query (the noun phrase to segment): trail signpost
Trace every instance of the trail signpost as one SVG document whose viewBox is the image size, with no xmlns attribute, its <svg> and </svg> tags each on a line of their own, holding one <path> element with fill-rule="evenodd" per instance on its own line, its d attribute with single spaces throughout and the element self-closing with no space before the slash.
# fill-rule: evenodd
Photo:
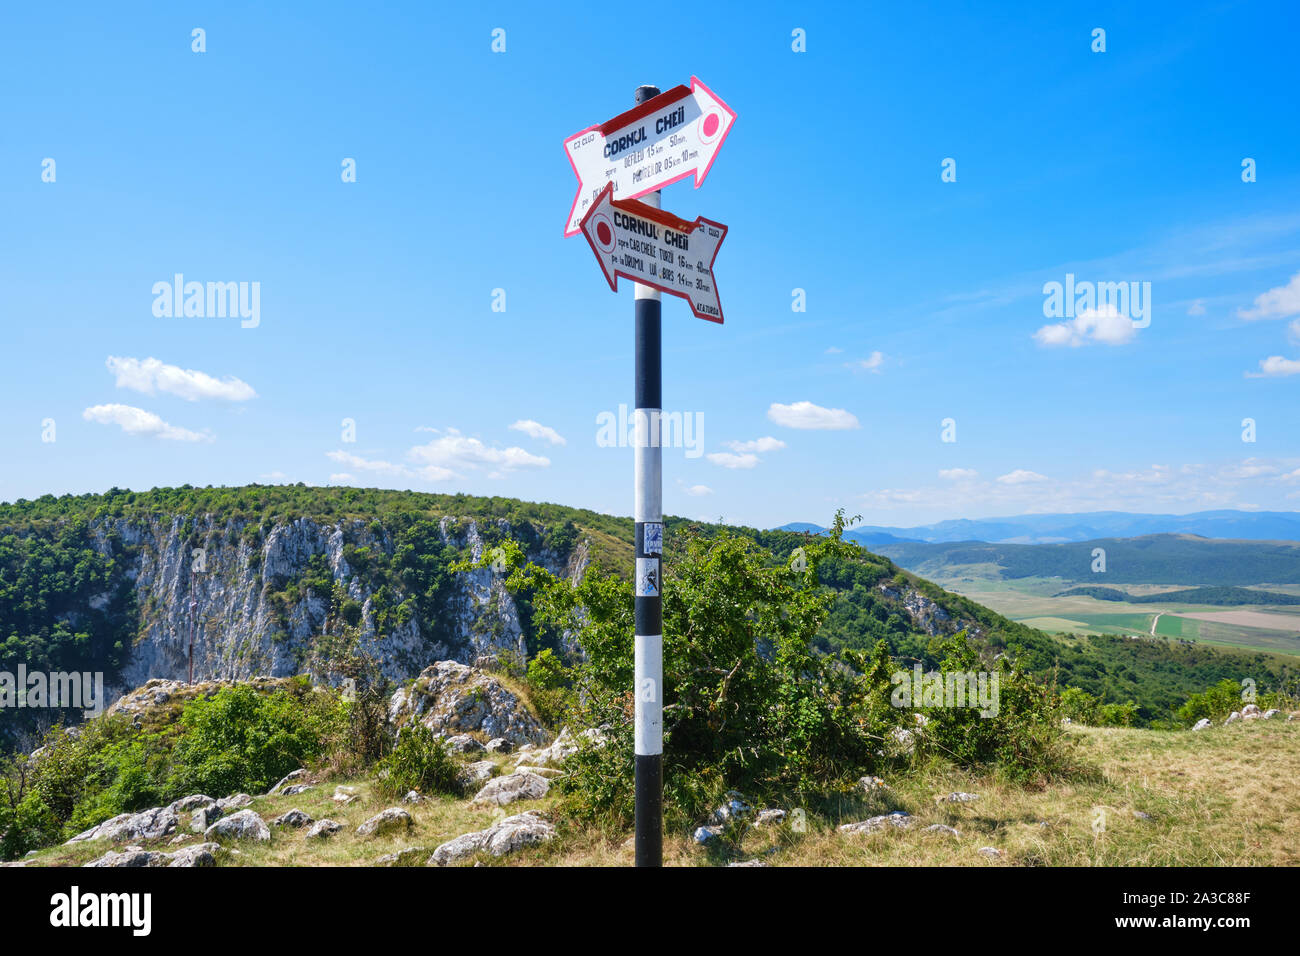
<svg viewBox="0 0 1300 956">
<path fill-rule="evenodd" d="M 704 84 L 693 76 L 689 87 L 682 85 L 661 94 L 657 90 L 630 110 L 602 124 L 578 132 L 564 142 L 566 152 L 580 184 L 565 227 L 566 237 L 578 234 L 581 221 L 606 184 L 612 184 L 616 199 L 636 199 L 694 174 L 696 189 L 703 183 L 737 115 Z"/>
<path fill-rule="evenodd" d="M 617 291 L 618 275 L 635 282 L 634 595 L 635 865 L 662 866 L 662 659 L 662 572 L 663 532 L 660 418 L 662 410 L 661 331 L 661 292 L 685 298 L 694 315 L 722 324 L 723 315 L 712 267 L 728 227 L 700 216 L 691 222 L 660 209 L 660 188 L 694 174 L 696 188 L 702 183 L 737 116 L 694 76 L 690 84 L 662 93 L 653 85 L 637 88 L 634 109 L 568 138 L 563 145 L 580 184 L 563 233 L 585 235 L 612 290 Z"/>
<path fill-rule="evenodd" d="M 617 291 L 617 276 L 622 275 L 639 283 L 686 299 L 696 317 L 722 323 L 723 317 L 712 266 L 728 227 L 701 217 L 690 223 L 656 207 L 636 200 L 616 200 L 612 198 L 613 184 L 607 184 L 582 220 L 581 228 L 599 262 L 612 289 Z"/>
</svg>

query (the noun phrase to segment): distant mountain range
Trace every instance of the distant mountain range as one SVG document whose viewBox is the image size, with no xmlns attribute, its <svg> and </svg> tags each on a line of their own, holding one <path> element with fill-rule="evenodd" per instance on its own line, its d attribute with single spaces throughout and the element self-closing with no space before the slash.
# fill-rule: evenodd
<svg viewBox="0 0 1300 956">
<path fill-rule="evenodd" d="M 1090 541 L 1103 538 L 1124 538 L 1160 534 L 1175 534 L 1239 540 L 1300 541 L 1300 512 L 1249 512 L 1233 510 L 1218 510 L 1179 515 L 1110 512 L 1039 514 L 1000 518 L 951 520 L 915 527 L 859 526 L 846 532 L 844 536 L 866 546 L 912 542 L 925 543 L 948 543 L 970 541 L 1012 544 L 1051 544 Z M 824 530 L 821 526 L 805 522 L 791 522 L 778 530 L 818 532 Z"/>
</svg>

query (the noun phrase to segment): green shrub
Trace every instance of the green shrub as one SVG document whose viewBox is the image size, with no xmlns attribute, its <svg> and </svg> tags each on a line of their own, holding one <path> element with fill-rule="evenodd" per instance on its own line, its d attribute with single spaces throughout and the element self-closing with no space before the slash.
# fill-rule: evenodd
<svg viewBox="0 0 1300 956">
<path fill-rule="evenodd" d="M 436 793 L 460 797 L 462 789 L 458 779 L 458 767 L 441 740 L 423 725 L 415 724 L 402 729 L 392 752 L 377 765 L 379 790 L 388 798 L 397 799 L 413 789 L 425 795 Z"/>
</svg>

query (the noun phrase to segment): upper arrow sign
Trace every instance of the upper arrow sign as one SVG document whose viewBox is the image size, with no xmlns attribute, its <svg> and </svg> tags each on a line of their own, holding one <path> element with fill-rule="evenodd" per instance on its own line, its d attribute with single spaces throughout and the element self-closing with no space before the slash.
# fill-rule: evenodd
<svg viewBox="0 0 1300 956">
<path fill-rule="evenodd" d="M 617 292 L 617 276 L 621 275 L 638 282 L 687 299 L 695 316 L 722 324 L 723 317 L 712 269 L 719 248 L 727 232 L 727 226 L 700 217 L 690 222 L 637 200 L 613 200 L 613 183 L 603 188 L 581 221 L 580 227 L 602 267 L 611 288 Z"/>
<path fill-rule="evenodd" d="M 565 227 L 565 236 L 577 235 L 584 216 L 606 184 L 612 183 L 617 199 L 634 199 L 694 174 L 696 189 L 703 182 L 737 115 L 694 76 L 689 87 L 682 85 L 663 93 L 606 122 L 579 132 L 565 141 L 565 151 L 579 180 L 579 189 Z"/>
</svg>

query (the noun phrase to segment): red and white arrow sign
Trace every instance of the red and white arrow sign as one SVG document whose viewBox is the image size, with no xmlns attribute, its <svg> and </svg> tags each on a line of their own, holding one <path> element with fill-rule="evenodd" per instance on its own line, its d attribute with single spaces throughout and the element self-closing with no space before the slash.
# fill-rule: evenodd
<svg viewBox="0 0 1300 956">
<path fill-rule="evenodd" d="M 614 186 L 611 182 L 605 186 L 580 222 L 580 227 L 602 267 L 611 288 L 617 292 L 617 276 L 622 276 L 687 300 L 695 316 L 722 324 L 723 315 L 713 273 L 713 263 L 728 229 L 725 225 L 700 217 L 692 223 L 637 200 L 616 200 L 612 198 Z"/>
<path fill-rule="evenodd" d="M 565 150 L 579 181 L 579 188 L 565 227 L 565 236 L 577 235 L 583 218 L 605 185 L 611 183 L 619 200 L 636 198 L 694 174 L 696 189 L 702 184 L 737 115 L 697 78 L 692 77 L 690 88 L 681 84 L 606 122 L 573 135 L 565 141 Z"/>
</svg>

